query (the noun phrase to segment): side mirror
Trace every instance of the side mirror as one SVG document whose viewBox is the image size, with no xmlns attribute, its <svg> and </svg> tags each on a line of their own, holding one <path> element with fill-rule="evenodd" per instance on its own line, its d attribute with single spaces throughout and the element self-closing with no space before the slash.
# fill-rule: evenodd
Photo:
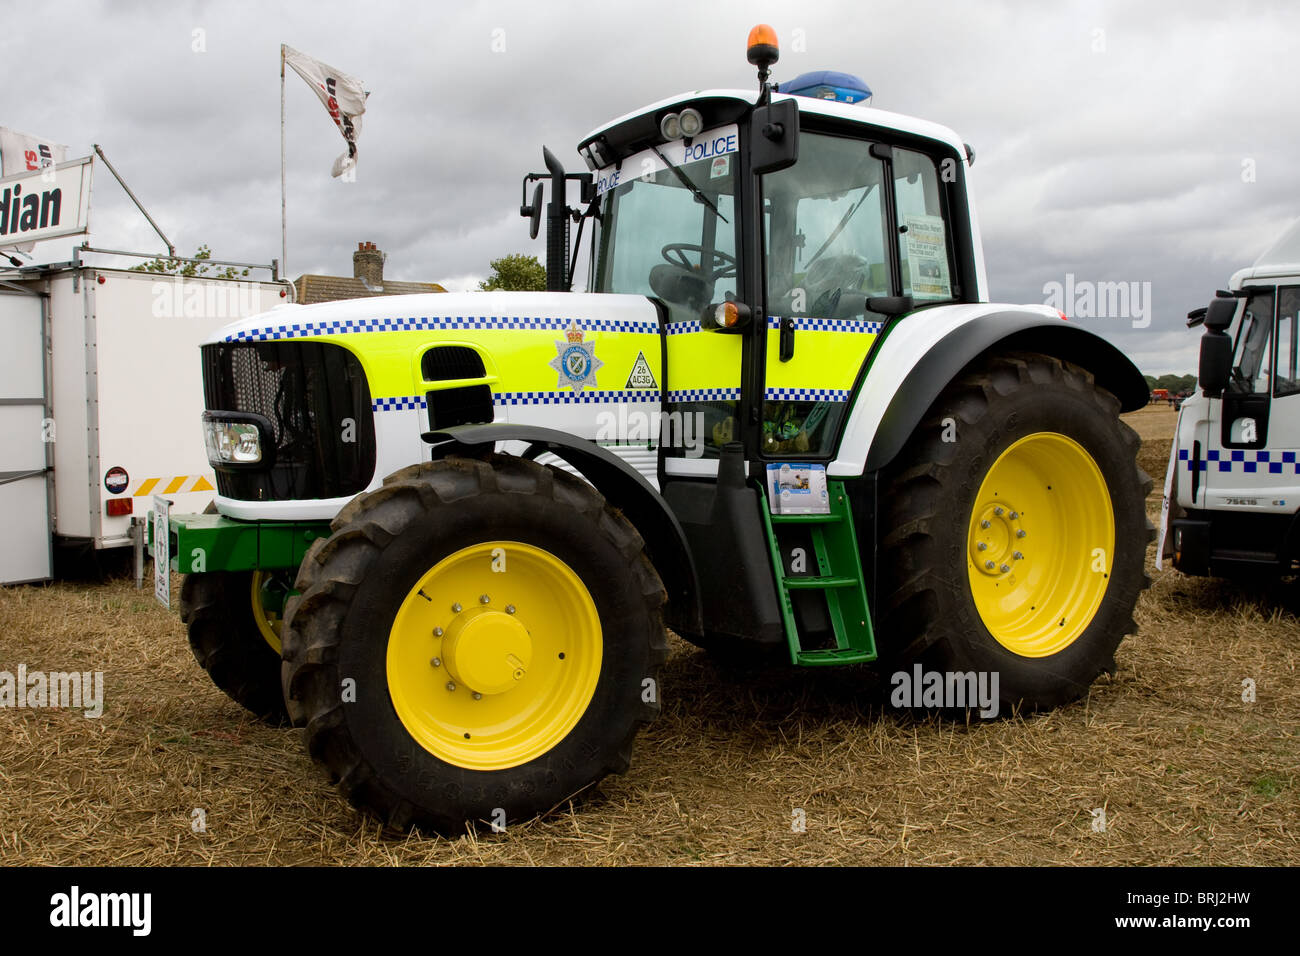
<svg viewBox="0 0 1300 956">
<path fill-rule="evenodd" d="M 1204 324 L 1207 329 L 1222 332 L 1230 326 L 1236 314 L 1239 299 L 1235 297 L 1217 297 L 1211 301 L 1205 312 Z"/>
<path fill-rule="evenodd" d="M 793 98 L 755 107 L 751 117 L 752 140 L 751 145 L 751 166 L 755 175 L 778 171 L 794 164 L 798 158 L 799 123 L 797 102 Z"/>
<path fill-rule="evenodd" d="M 1232 355 L 1232 339 L 1225 333 L 1215 329 L 1207 329 L 1201 340 L 1198 375 L 1198 380 L 1204 395 L 1210 398 L 1217 398 L 1221 396 L 1230 379 Z M 1218 302 L 1231 302 L 1235 307 L 1235 300 L 1214 300 Z"/>
<path fill-rule="evenodd" d="M 529 229 L 530 239 L 536 239 L 540 228 L 542 205 L 543 184 L 539 182 L 535 188 L 532 199 L 531 204 L 521 207 L 520 214 L 530 218 Z"/>
</svg>

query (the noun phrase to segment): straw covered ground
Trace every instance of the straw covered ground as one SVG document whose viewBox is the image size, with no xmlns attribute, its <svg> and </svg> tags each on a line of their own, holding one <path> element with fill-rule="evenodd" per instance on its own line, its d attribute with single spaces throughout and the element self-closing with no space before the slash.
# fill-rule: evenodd
<svg viewBox="0 0 1300 956">
<path fill-rule="evenodd" d="M 1300 636 L 1294 587 L 1258 592 L 1151 569 L 1155 581 L 1138 606 L 1140 634 L 1121 645 L 1116 676 L 1099 680 L 1086 700 L 1047 715 L 967 724 L 900 714 L 856 671 L 751 672 L 723 667 L 675 638 L 663 677 L 664 715 L 639 740 L 630 774 L 606 780 L 587 804 L 540 821 L 452 840 L 386 832 L 347 806 L 305 754 L 296 732 L 259 725 L 211 685 L 190 654 L 179 620 L 124 578 L 0 590 L 0 671 L 104 671 L 104 713 L 96 720 L 68 710 L 0 709 L 0 864 L 1103 864 L 1300 864 Z M 1143 462 L 1160 488 L 1174 413 L 1154 408 L 1128 417 L 1144 438 Z M 1256 700 L 1242 701 L 1246 678 L 1255 681 Z"/>
</svg>

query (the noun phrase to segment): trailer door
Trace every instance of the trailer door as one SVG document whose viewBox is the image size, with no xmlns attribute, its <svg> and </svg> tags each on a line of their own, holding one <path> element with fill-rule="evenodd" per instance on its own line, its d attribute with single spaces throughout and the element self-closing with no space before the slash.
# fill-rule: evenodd
<svg viewBox="0 0 1300 956">
<path fill-rule="evenodd" d="M 49 453 L 55 436 L 49 410 L 46 369 L 45 328 L 45 296 L 14 284 L 0 282 L 0 419 L 0 516 L 6 546 L 0 549 L 0 585 L 49 580 L 52 575 L 51 475 Z"/>
</svg>

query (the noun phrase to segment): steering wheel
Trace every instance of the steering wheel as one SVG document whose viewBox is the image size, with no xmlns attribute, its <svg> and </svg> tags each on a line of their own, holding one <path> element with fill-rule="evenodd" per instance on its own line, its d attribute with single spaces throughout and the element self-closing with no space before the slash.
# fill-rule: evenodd
<svg viewBox="0 0 1300 956">
<path fill-rule="evenodd" d="M 693 252 L 698 254 L 701 260 L 699 271 L 705 272 L 704 259 L 706 255 L 710 256 L 707 276 L 709 280 L 736 276 L 736 260 L 734 256 L 715 250 L 707 250 L 701 244 L 691 243 L 670 243 L 662 248 L 661 255 L 669 264 L 695 272 L 697 268 L 688 258 L 686 252 Z M 713 269 L 715 262 L 722 267 L 718 269 Z"/>
</svg>

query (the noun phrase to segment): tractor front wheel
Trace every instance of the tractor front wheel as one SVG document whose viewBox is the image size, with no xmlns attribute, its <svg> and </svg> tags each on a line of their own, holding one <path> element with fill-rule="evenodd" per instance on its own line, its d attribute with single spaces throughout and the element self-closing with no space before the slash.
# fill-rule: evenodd
<svg viewBox="0 0 1300 956">
<path fill-rule="evenodd" d="M 880 568 L 883 601 L 882 658 L 895 667 L 916 664 L 946 674 L 975 672 L 997 682 L 1002 707 L 1051 708 L 1082 696 L 1100 673 L 1113 670 L 1116 647 L 1136 626 L 1132 616 L 1141 589 L 1148 583 L 1144 571 L 1145 548 L 1154 534 L 1144 506 L 1152 481 L 1136 466 L 1137 435 L 1117 418 L 1120 404 L 1081 368 L 1047 356 L 1027 353 L 997 357 L 948 386 L 891 467 L 882 501 L 886 509 Z"/>
<path fill-rule="evenodd" d="M 194 657 L 219 689 L 258 717 L 272 724 L 283 724 L 288 718 L 280 684 L 281 656 L 281 612 L 291 585 L 290 571 L 255 571 L 251 572 L 217 572 L 190 574 L 184 578 L 181 593 L 181 615 Z"/>
<path fill-rule="evenodd" d="M 283 681 L 290 708 L 304 717 L 308 749 L 331 773 L 351 802 L 399 828 L 414 825 L 445 833 L 527 819 L 562 805 L 610 773 L 627 769 L 635 733 L 659 712 L 657 670 L 667 651 L 660 609 L 666 594 L 635 529 L 587 483 L 556 469 L 504 455 L 485 461 L 453 458 L 409 467 L 389 477 L 382 488 L 353 500 L 334 520 L 332 536 L 314 545 L 304 560 L 286 616 Z"/>
</svg>

